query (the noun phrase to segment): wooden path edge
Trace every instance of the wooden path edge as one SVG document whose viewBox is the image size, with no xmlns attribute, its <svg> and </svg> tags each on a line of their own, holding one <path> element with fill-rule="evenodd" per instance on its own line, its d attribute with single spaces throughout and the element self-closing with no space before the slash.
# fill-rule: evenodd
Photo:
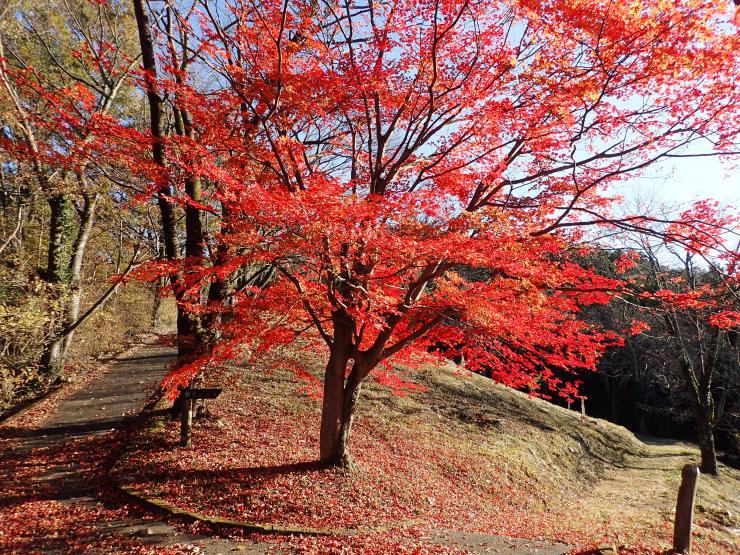
<svg viewBox="0 0 740 555">
<path fill-rule="evenodd" d="M 201 522 L 219 527 L 235 528 L 263 534 L 298 535 L 324 536 L 335 535 L 351 535 L 360 531 L 340 529 L 336 530 L 294 527 L 272 524 L 265 524 L 227 519 L 187 510 L 176 506 L 156 496 L 139 491 L 129 486 L 121 484 L 111 477 L 111 481 L 120 492 L 144 506 L 159 512 L 163 512 L 173 517 L 193 521 Z"/>
</svg>

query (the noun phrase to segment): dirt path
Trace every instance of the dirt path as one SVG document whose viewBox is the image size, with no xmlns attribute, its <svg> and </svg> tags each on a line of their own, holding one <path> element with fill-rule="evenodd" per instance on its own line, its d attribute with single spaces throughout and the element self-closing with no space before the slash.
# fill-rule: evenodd
<svg viewBox="0 0 740 555">
<path fill-rule="evenodd" d="M 670 546 L 676 499 L 682 469 L 685 464 L 699 464 L 700 455 L 696 445 L 668 439 L 641 438 L 647 447 L 645 456 L 633 458 L 625 467 L 613 469 L 580 500 L 577 511 L 589 518 L 597 529 L 608 531 L 614 544 L 630 543 L 635 538 L 660 538 L 666 548 Z M 721 465 L 719 477 L 699 476 L 694 521 L 695 545 L 702 553 L 740 553 L 740 532 L 737 516 L 740 511 L 740 473 Z"/>
<path fill-rule="evenodd" d="M 120 497 L 107 481 L 107 470 L 125 436 L 125 428 L 142 408 L 146 396 L 164 374 L 167 365 L 174 359 L 174 349 L 159 345 L 146 345 L 131 350 L 89 379 L 73 394 L 61 392 L 24 413 L 11 418 L 0 426 L 0 481 L 3 485 L 0 505 L 0 553 L 110 553 L 150 551 L 157 553 L 171 552 L 224 553 L 245 550 L 246 546 L 223 539 L 189 534 L 144 512 Z M 258 553 L 267 551 L 264 546 L 250 546 L 249 552 Z"/>
</svg>

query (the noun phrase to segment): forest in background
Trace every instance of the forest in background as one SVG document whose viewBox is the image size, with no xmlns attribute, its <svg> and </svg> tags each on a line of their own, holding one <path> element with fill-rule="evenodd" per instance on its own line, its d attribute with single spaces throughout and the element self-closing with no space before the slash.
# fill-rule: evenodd
<svg viewBox="0 0 740 555">
<path fill-rule="evenodd" d="M 137 334 L 177 328 L 184 365 L 229 333 L 231 299 L 271 286 L 282 266 L 264 257 L 236 265 L 232 257 L 254 248 L 254 244 L 219 240 L 227 233 L 239 231 L 237 223 L 224 224 L 236 209 L 248 209 L 221 195 L 216 175 L 194 173 L 187 145 L 208 140 L 197 92 L 182 86 L 205 78 L 190 67 L 193 29 L 187 24 L 196 6 L 205 9 L 209 3 L 90 2 L 83 0 L 25 1 L 5 2 L 0 19 L 0 126 L 3 140 L 0 164 L 0 390 L 5 408 L 37 394 L 102 352 L 114 351 Z M 662 247 L 669 232 L 623 226 L 633 242 L 618 252 L 571 242 L 569 249 L 584 250 L 582 265 L 605 279 L 627 281 L 618 299 L 586 305 L 576 318 L 625 337 L 623 346 L 607 345 L 594 373 L 580 373 L 588 413 L 618 422 L 637 432 L 669 436 L 695 436 L 697 395 L 709 404 L 698 433 L 718 433 L 720 446 L 738 460 L 739 380 L 736 322 L 718 324 L 711 315 L 738 310 L 737 285 L 720 264 L 709 268 L 701 256 L 685 250 L 689 237 L 672 237 L 680 247 Z M 78 94 L 86 123 L 99 116 L 124 123 L 125 128 L 155 137 L 151 146 L 131 141 L 127 148 L 141 149 L 130 162 L 118 165 L 97 151 L 99 129 L 73 128 L 68 103 L 71 94 Z M 473 359 L 471 340 L 452 334 L 429 339 L 444 345 L 445 354 Z M 172 191 L 165 192 L 158 171 L 138 172 L 126 164 L 142 164 L 145 159 L 171 164 Z M 187 286 L 179 286 L 173 270 L 152 262 L 195 260 Z M 236 92 L 261 98 L 280 85 L 269 76 Z M 158 291 L 174 290 L 179 309 L 162 308 Z M 500 361 L 485 360 L 471 367 L 496 378 Z M 695 375 L 712 375 L 708 383 L 686 388 L 687 364 Z M 473 258 L 460 261 L 473 284 L 481 281 Z M 723 291 L 709 305 L 697 300 L 707 285 Z M 521 154 L 524 145 L 515 141 L 505 149 L 507 164 Z M 645 292 L 672 291 L 693 301 L 645 296 Z M 320 130 L 297 136 L 310 145 L 324 140 Z M 207 306 L 210 300 L 223 308 L 216 314 L 192 309 L 193 304 Z M 170 78 L 156 87 L 151 73 L 156 66 Z M 379 185 L 392 178 L 372 168 L 367 173 Z M 157 139 L 173 138 L 167 160 Z M 444 314 L 451 330 L 458 328 L 458 313 Z M 63 164 L 49 155 L 49 146 L 66 154 Z M 552 379 L 572 380 L 567 371 L 551 370 Z M 300 175 L 279 176 L 300 188 Z M 296 30 L 288 48 L 304 45 Z M 508 356 L 541 356 L 512 348 Z M 259 152 L 256 164 L 269 165 L 269 155 Z M 710 224 L 727 227 L 735 225 L 706 216 Z M 147 281 L 128 279 L 140 272 L 148 272 Z M 530 382 L 509 383 L 528 392 Z M 420 292 L 441 273 L 422 282 Z M 256 140 L 248 130 L 240 140 Z M 211 272 L 222 265 L 230 273 Z M 492 353 L 490 344 L 478 351 Z M 267 220 L 253 224 L 268 228 Z M 520 282 L 532 276 L 515 276 Z"/>
<path fill-rule="evenodd" d="M 157 309 L 153 287 L 132 284 L 122 289 L 110 280 L 146 258 L 156 258 L 161 250 L 157 223 L 152 218 L 151 207 L 132 203 L 138 187 L 135 182 L 117 184 L 115 176 L 105 176 L 100 168 L 87 167 L 75 173 L 12 156 L 6 148 L 0 169 L 2 220 L 0 299 L 1 307 L 2 353 L 0 361 L 3 407 L 36 395 L 63 375 L 64 367 L 87 363 L 90 357 L 119 350 L 134 334 L 155 329 Z M 80 60 L 79 51 L 87 41 L 107 40 L 135 56 L 135 28 L 127 11 L 101 10 L 87 2 L 12 2 L 2 4 L 0 52 L 4 73 L 9 66 L 17 68 L 36 67 L 62 88 L 90 80 L 105 89 L 106 109 L 141 120 L 144 104 L 125 74 L 112 81 Z M 11 143 L 47 140 L 50 132 L 37 123 L 19 117 L 18 104 L 29 100 L 15 93 L 3 72 L 3 91 L 0 97 L 3 138 Z"/>
</svg>

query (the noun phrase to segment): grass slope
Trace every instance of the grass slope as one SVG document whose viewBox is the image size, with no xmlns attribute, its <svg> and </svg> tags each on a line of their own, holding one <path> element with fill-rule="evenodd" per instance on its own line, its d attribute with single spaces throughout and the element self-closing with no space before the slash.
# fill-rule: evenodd
<svg viewBox="0 0 740 555">
<path fill-rule="evenodd" d="M 388 388 L 372 382 L 363 391 L 351 442 L 356 468 L 350 472 L 322 469 L 316 464 L 320 403 L 302 393 L 303 384 L 286 371 L 263 372 L 252 367 L 227 369 L 219 378 L 225 392 L 208 406 L 214 416 L 195 422 L 193 448 L 187 451 L 177 448 L 178 423 L 169 423 L 157 431 L 145 431 L 116 468 L 121 481 L 189 510 L 245 521 L 307 527 L 361 530 L 349 543 L 359 552 L 450 550 L 432 539 L 441 529 L 521 537 L 542 537 L 585 547 L 608 541 L 623 545 L 628 552 L 647 553 L 670 547 L 671 510 L 681 465 L 697 457 L 689 446 L 676 458 L 662 458 L 624 428 L 569 411 L 499 385 L 451 365 L 427 366 L 408 374 L 427 391 L 403 397 L 391 394 Z M 700 487 L 700 504 L 704 509 L 696 553 L 733 553 L 731 527 L 736 526 L 738 473 L 724 469 L 725 477 L 702 480 L 713 487 Z M 302 539 L 306 551 L 331 551 L 328 539 Z M 654 469 L 656 460 L 666 468 Z"/>
</svg>

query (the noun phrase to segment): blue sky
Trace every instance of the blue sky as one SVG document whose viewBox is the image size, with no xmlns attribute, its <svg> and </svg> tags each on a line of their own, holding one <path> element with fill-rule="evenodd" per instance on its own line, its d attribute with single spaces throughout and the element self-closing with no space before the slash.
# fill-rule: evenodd
<svg viewBox="0 0 740 555">
<path fill-rule="evenodd" d="M 634 179 L 619 191 L 629 200 L 633 200 L 638 194 L 659 203 L 678 208 L 685 206 L 695 200 L 707 198 L 715 198 L 723 203 L 740 207 L 740 170 L 715 157 L 695 157 L 674 159 L 650 169 L 648 175 Z"/>
<path fill-rule="evenodd" d="M 647 212 L 659 215 L 674 217 L 697 200 L 713 198 L 740 211 L 740 169 L 733 168 L 731 164 L 716 157 L 676 158 L 649 169 L 647 176 L 635 178 L 619 187 L 618 191 L 625 199 L 622 213 L 642 212 L 646 201 L 648 205 Z M 657 249 L 662 262 L 669 266 L 675 266 L 678 260 L 663 249 Z M 728 248 L 735 248 L 737 237 L 733 237 L 727 245 Z M 609 245 L 622 244 L 619 240 L 609 239 Z M 630 248 L 635 246 L 629 239 L 627 243 Z M 666 214 L 661 208 L 669 209 Z M 697 261 L 698 265 L 703 265 L 702 261 Z"/>
</svg>

